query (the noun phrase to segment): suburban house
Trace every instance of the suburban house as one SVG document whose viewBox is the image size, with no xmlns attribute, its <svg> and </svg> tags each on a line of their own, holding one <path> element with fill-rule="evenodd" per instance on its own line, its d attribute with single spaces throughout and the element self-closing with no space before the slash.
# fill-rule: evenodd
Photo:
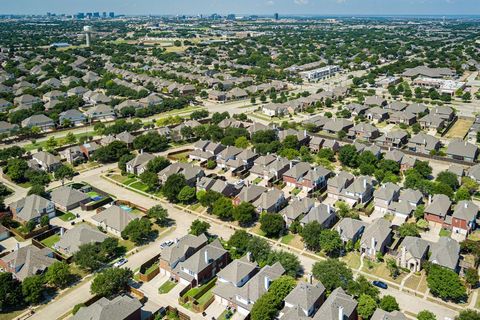
<svg viewBox="0 0 480 320">
<path fill-rule="evenodd" d="M 138 299 L 122 294 L 110 300 L 104 297 L 101 298 L 92 304 L 88 306 L 81 307 L 72 318 L 72 320 L 83 320 L 87 319 L 92 320 L 102 320 L 106 319 L 125 320 L 142 320 L 142 314 L 141 310 L 142 304 Z"/>
<path fill-rule="evenodd" d="M 357 203 L 362 204 L 368 203 L 372 199 L 374 190 L 373 185 L 373 181 L 371 177 L 367 176 L 358 176 L 349 186 L 342 190 L 339 196 L 339 200 L 343 200 L 352 206 L 356 205 Z"/>
<path fill-rule="evenodd" d="M 357 301 L 353 297 L 349 295 L 340 287 L 332 291 L 332 292 L 325 301 L 316 313 L 313 319 L 316 320 L 358 320 L 357 311 Z"/>
<path fill-rule="evenodd" d="M 477 182 L 480 182 L 480 164 L 477 164 L 467 169 L 466 176 L 470 177 L 471 178 Z"/>
<path fill-rule="evenodd" d="M 171 164 L 158 173 L 159 180 L 162 184 L 166 182 L 169 176 L 176 174 L 182 174 L 186 180 L 188 185 L 194 186 L 199 179 L 205 175 L 204 171 L 201 168 L 190 163 L 177 162 Z"/>
<path fill-rule="evenodd" d="M 441 148 L 441 143 L 439 139 L 431 135 L 420 132 L 409 140 L 407 146 L 409 150 L 418 153 L 429 154 L 433 151 L 437 151 Z"/>
<path fill-rule="evenodd" d="M 149 153 L 143 152 L 138 155 L 133 159 L 126 163 L 126 172 L 132 174 L 139 175 L 143 173 L 146 169 L 149 162 L 155 158 L 155 156 Z"/>
<path fill-rule="evenodd" d="M 70 124 L 75 126 L 79 126 L 84 124 L 86 120 L 87 119 L 85 115 L 79 111 L 75 109 L 71 109 L 60 113 L 59 118 L 59 123 L 64 126 L 67 124 Z"/>
<path fill-rule="evenodd" d="M 371 141 L 374 140 L 380 136 L 380 132 L 375 126 L 368 123 L 363 123 L 363 122 L 351 127 L 348 131 L 348 137 L 352 139 L 358 139 L 367 141 Z"/>
<path fill-rule="evenodd" d="M 232 146 L 227 146 L 227 147 L 217 154 L 216 159 L 217 163 L 220 168 L 225 168 L 229 166 L 240 166 L 241 162 L 239 160 L 237 165 L 235 165 L 237 156 L 245 150 Z"/>
<path fill-rule="evenodd" d="M 417 120 L 420 125 L 422 129 L 436 130 L 437 131 L 443 129 L 445 126 L 445 119 L 437 115 L 433 114 L 428 114 Z"/>
<path fill-rule="evenodd" d="M 384 99 L 378 96 L 369 96 L 365 97 L 364 105 L 371 107 L 376 107 L 374 106 L 381 107 L 385 106 L 387 105 L 387 101 Z"/>
<path fill-rule="evenodd" d="M 377 252 L 378 253 L 384 254 L 386 250 L 392 239 L 391 223 L 387 220 L 383 218 L 378 218 L 366 227 L 361 238 L 360 243 L 361 252 L 365 254 L 368 258 L 376 259 Z"/>
<path fill-rule="evenodd" d="M 303 131 L 299 131 L 291 129 L 288 129 L 284 130 L 279 130 L 277 133 L 280 142 L 284 141 L 286 137 L 291 136 L 295 136 L 297 139 L 299 144 L 302 145 L 306 145 L 308 142 L 310 138 L 305 130 Z"/>
<path fill-rule="evenodd" d="M 397 310 L 390 312 L 385 311 L 379 308 L 377 308 L 371 318 L 371 320 L 406 320 L 408 319 L 404 314 Z"/>
<path fill-rule="evenodd" d="M 313 152 L 318 152 L 322 147 L 325 140 L 326 139 L 317 136 L 313 136 L 309 142 L 309 149 Z"/>
<path fill-rule="evenodd" d="M 396 257 L 397 265 L 403 268 L 409 269 L 414 272 L 418 272 L 421 270 L 423 262 L 428 258 L 428 252 L 430 244 L 429 242 L 423 239 L 418 237 L 406 236 L 401 243 Z"/>
<path fill-rule="evenodd" d="M 315 206 L 311 208 L 305 216 L 300 220 L 300 225 L 304 226 L 309 223 L 315 221 L 319 223 L 322 227 L 326 228 L 330 228 L 334 225 L 337 220 L 337 217 L 335 213 L 335 209 L 330 205 L 320 204 L 319 206 Z"/>
<path fill-rule="evenodd" d="M 11 272 L 15 277 L 17 279 L 21 281 L 30 276 L 43 274 L 48 268 L 52 264 L 57 261 L 54 257 L 52 250 L 45 248 L 40 249 L 31 244 L 23 247 L 17 248 L 12 252 L 0 258 L 0 267 L 7 272 Z"/>
<path fill-rule="evenodd" d="M 400 130 L 396 130 L 398 131 L 390 131 L 376 139 L 376 143 L 382 146 L 387 147 L 391 147 L 400 148 L 407 143 L 408 137 L 408 135 L 406 131 Z"/>
<path fill-rule="evenodd" d="M 454 208 L 452 216 L 451 223 L 452 232 L 467 235 L 472 231 L 476 229 L 476 223 L 478 215 L 479 209 L 477 205 L 473 201 L 463 200 L 458 202 Z"/>
<path fill-rule="evenodd" d="M 446 153 L 448 158 L 459 160 L 467 161 L 471 162 L 475 162 L 478 156 L 479 150 L 477 146 L 468 142 L 460 140 L 454 140 L 448 145 Z"/>
<path fill-rule="evenodd" d="M 268 156 L 260 157 L 254 160 L 254 165 L 249 169 L 251 177 L 256 177 L 267 180 L 273 179 L 276 180 L 280 179 L 288 169 L 289 171 L 290 161 L 284 158 L 280 157 L 275 157 L 272 155 L 266 155 Z"/>
<path fill-rule="evenodd" d="M 236 186 L 231 183 L 224 181 L 220 179 L 212 178 L 204 176 L 196 183 L 197 190 L 202 190 L 206 191 L 210 190 L 221 194 L 227 197 L 233 197 L 237 195 L 241 190 Z"/>
<path fill-rule="evenodd" d="M 131 133 L 127 131 L 123 131 L 115 136 L 115 139 L 118 141 L 124 142 L 128 147 L 132 147 L 135 137 Z"/>
<path fill-rule="evenodd" d="M 54 244 L 54 249 L 67 256 L 70 256 L 78 252 L 81 245 L 92 243 L 101 243 L 109 237 L 106 234 L 88 225 L 84 224 L 80 224 L 75 226 L 71 229 L 65 231 L 61 228 L 60 236 L 60 240 Z"/>
<path fill-rule="evenodd" d="M 56 208 L 64 212 L 69 211 L 78 207 L 82 204 L 87 203 L 91 201 L 90 197 L 86 194 L 69 186 L 63 186 L 53 190 L 50 194 L 50 200 L 54 203 Z"/>
<path fill-rule="evenodd" d="M 408 188 L 406 189 L 402 189 L 400 193 L 399 199 L 399 202 L 405 202 L 409 204 L 413 207 L 416 208 L 419 204 L 423 203 L 423 195 L 421 191 Z"/>
<path fill-rule="evenodd" d="M 287 227 L 288 227 L 295 221 L 297 221 L 310 211 L 315 205 L 315 200 L 307 197 L 302 198 L 296 198 L 289 204 L 278 213 L 283 217 Z"/>
<path fill-rule="evenodd" d="M 387 109 L 391 112 L 393 113 L 403 111 L 407 108 L 407 104 L 403 102 L 398 101 L 394 101 L 389 103 L 384 107 Z"/>
<path fill-rule="evenodd" d="M 21 126 L 24 128 L 30 128 L 37 127 L 42 131 L 49 131 L 54 129 L 55 125 L 54 121 L 50 118 L 42 114 L 36 114 L 38 115 L 33 115 L 25 119 L 21 122 Z"/>
<path fill-rule="evenodd" d="M 42 151 L 32 154 L 32 158 L 29 162 L 29 166 L 35 169 L 39 169 L 48 172 L 52 172 L 56 170 L 61 164 L 61 159 L 57 156 L 55 156 L 48 152 Z"/>
<path fill-rule="evenodd" d="M 198 140 L 194 145 L 194 150 L 189 154 L 189 158 L 193 160 L 198 160 L 203 161 L 212 160 L 216 158 L 219 153 L 226 148 L 222 144 L 204 140 Z"/>
<path fill-rule="evenodd" d="M 343 191 L 352 184 L 355 178 L 353 175 L 347 172 L 343 171 L 341 171 L 335 176 L 327 180 L 327 189 L 328 197 L 338 200 Z"/>
<path fill-rule="evenodd" d="M 229 263 L 230 257 L 228 251 L 224 249 L 218 238 L 211 243 L 201 248 L 184 261 L 180 261 L 173 270 L 173 277 L 182 284 L 189 285 L 193 287 L 204 283 L 208 281 L 213 277 L 224 267 Z"/>
<path fill-rule="evenodd" d="M 384 158 L 386 160 L 390 160 L 394 161 L 398 163 L 401 171 L 404 171 L 414 167 L 416 160 L 413 156 L 407 155 L 403 152 L 399 150 L 395 149 L 393 149 L 385 153 Z"/>
<path fill-rule="evenodd" d="M 310 164 L 305 162 L 299 162 L 292 165 L 288 171 L 283 174 L 283 180 L 287 186 L 290 186 L 302 189 L 308 191 L 315 189 L 321 189 L 327 185 L 327 179 L 331 176 L 332 172 L 320 166 L 312 168 Z"/>
<path fill-rule="evenodd" d="M 328 122 L 324 125 L 323 130 L 331 134 L 337 134 L 341 131 L 345 132 L 346 133 L 354 126 L 354 122 L 345 119 L 339 118 L 335 118 Z"/>
<path fill-rule="evenodd" d="M 240 286 L 236 286 L 231 283 L 226 283 L 220 282 L 214 289 L 215 300 L 224 306 L 228 306 L 238 311 L 240 315 L 245 317 L 249 315 L 254 303 L 264 294 L 267 292 L 272 282 L 282 276 L 285 272 L 285 270 L 279 262 L 277 262 L 271 266 L 267 265 L 265 266 L 253 276 L 248 278 L 244 284 Z"/>
<path fill-rule="evenodd" d="M 111 205 L 111 206 L 93 216 L 92 215 L 92 220 L 99 226 L 103 228 L 108 232 L 120 237 L 122 232 L 130 222 L 136 219 L 139 219 L 139 217 L 131 213 L 126 211 L 120 207 L 116 205 Z"/>
<path fill-rule="evenodd" d="M 455 116 L 454 110 L 451 107 L 447 106 L 438 106 L 434 108 L 433 109 L 431 113 L 431 114 L 435 115 L 443 119 L 447 122 L 448 122 L 452 121 Z"/>
<path fill-rule="evenodd" d="M 437 243 L 431 243 L 429 261 L 443 267 L 448 268 L 458 273 L 459 262 L 460 258 L 460 244 L 455 240 L 449 237 L 440 237 Z"/>
<path fill-rule="evenodd" d="M 415 123 L 416 121 L 416 116 L 413 114 L 408 112 L 402 111 L 398 111 L 391 114 L 389 119 L 388 120 L 389 123 L 398 124 L 402 124 L 411 125 Z"/>
<path fill-rule="evenodd" d="M 261 194 L 259 198 L 252 203 L 256 209 L 258 213 L 265 212 L 278 212 L 285 203 L 286 202 L 283 191 L 273 188 Z"/>
<path fill-rule="evenodd" d="M 452 203 L 448 197 L 448 196 L 441 194 L 435 194 L 431 200 L 425 208 L 424 213 L 424 217 L 427 221 L 438 224 L 443 225 L 447 216 L 450 211 L 450 206 L 451 208 Z"/>
<path fill-rule="evenodd" d="M 400 187 L 399 185 L 389 182 L 379 188 L 375 190 L 373 195 L 374 197 L 375 210 L 380 211 L 378 212 L 386 213 L 389 207 L 392 202 L 397 201 L 400 194 Z"/>
<path fill-rule="evenodd" d="M 389 118 L 389 114 L 387 110 L 380 107 L 375 106 L 375 107 L 369 109 L 365 112 L 367 119 L 373 121 L 377 123 L 387 120 Z"/>
<path fill-rule="evenodd" d="M 9 205 L 14 219 L 22 223 L 26 223 L 31 220 L 34 220 L 35 222 L 39 222 L 42 216 L 47 216 L 51 218 L 55 217 L 55 206 L 53 202 L 42 197 L 38 195 L 32 194 L 25 197 Z"/>
<path fill-rule="evenodd" d="M 116 119 L 116 115 L 114 110 L 111 106 L 104 104 L 99 104 L 92 107 L 85 112 L 85 114 L 90 121 L 112 121 Z"/>
<path fill-rule="evenodd" d="M 172 273 L 179 263 L 186 260 L 201 248 L 207 245 L 208 241 L 207 237 L 203 234 L 196 236 L 188 234 L 183 237 L 175 240 L 175 243 L 162 249 L 160 253 L 159 260 L 160 275 L 165 275 L 172 276 Z"/>
<path fill-rule="evenodd" d="M 87 159 L 89 159 L 96 150 L 100 148 L 100 146 L 95 142 L 87 142 L 89 143 L 84 143 L 84 144 L 79 146 L 80 148 L 80 149 Z"/>
<path fill-rule="evenodd" d="M 365 228 L 368 224 L 360 220 L 347 217 L 342 219 L 336 226 L 336 229 L 344 243 L 350 242 L 355 243 L 359 240 L 363 233 Z"/>
<path fill-rule="evenodd" d="M 239 288 L 243 286 L 246 282 L 256 274 L 259 270 L 257 263 L 253 262 L 251 258 L 251 254 L 248 253 L 239 259 L 234 260 L 230 263 L 217 274 L 218 281 L 218 285 L 225 284 Z"/>
<path fill-rule="evenodd" d="M 262 194 L 268 191 L 269 190 L 265 187 L 259 186 L 254 184 L 249 186 L 244 186 L 238 195 L 233 199 L 233 203 L 234 205 L 238 205 L 243 202 L 247 202 L 252 203 L 259 199 Z"/>
<path fill-rule="evenodd" d="M 408 106 L 405 110 L 405 112 L 414 114 L 417 118 L 421 116 L 422 115 L 429 113 L 429 110 L 427 106 L 423 104 L 419 103 L 413 103 L 409 105 Z"/>
<path fill-rule="evenodd" d="M 279 319 L 301 319 L 304 317 L 313 317 L 325 300 L 326 294 L 326 290 L 322 283 L 320 282 L 314 285 L 302 281 L 298 283 L 294 289 L 284 298 L 285 305 L 280 314 Z"/>
</svg>

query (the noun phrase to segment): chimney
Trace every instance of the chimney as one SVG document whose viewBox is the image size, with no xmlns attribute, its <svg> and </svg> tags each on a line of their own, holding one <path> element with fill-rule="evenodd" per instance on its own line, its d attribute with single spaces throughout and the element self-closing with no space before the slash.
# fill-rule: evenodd
<svg viewBox="0 0 480 320">
<path fill-rule="evenodd" d="M 464 207 L 465 209 L 468 208 L 468 203 L 466 200 L 464 203 Z"/>
<path fill-rule="evenodd" d="M 307 137 L 307 132 L 305 128 L 304 131 L 304 137 Z"/>
<path fill-rule="evenodd" d="M 18 251 L 20 248 L 20 243 L 18 242 L 16 242 L 14 251 Z"/>
<path fill-rule="evenodd" d="M 309 273 L 307 277 L 308 279 L 308 283 L 311 284 L 313 283 L 313 274 L 311 273 Z"/>
<path fill-rule="evenodd" d="M 431 204 L 432 200 L 432 195 L 430 194 L 428 198 L 428 204 Z"/>
<path fill-rule="evenodd" d="M 367 187 L 367 181 L 365 177 L 363 180 L 363 186 L 365 190 Z"/>
<path fill-rule="evenodd" d="M 247 257 L 247 261 L 249 262 L 253 262 L 253 260 L 252 255 L 250 251 L 249 251 L 246 253 Z"/>
<path fill-rule="evenodd" d="M 265 291 L 268 291 L 270 284 L 270 280 L 268 276 L 265 276 L 264 279 L 264 285 Z"/>
<path fill-rule="evenodd" d="M 208 250 L 205 250 L 204 253 L 205 263 L 208 264 L 209 264 Z"/>
<path fill-rule="evenodd" d="M 62 237 L 64 234 L 64 229 L 62 226 L 60 229 L 60 236 Z"/>
<path fill-rule="evenodd" d="M 376 241 L 374 237 L 371 238 L 371 243 L 370 254 L 373 256 L 374 255 L 376 250 L 375 251 L 375 247 Z"/>
<path fill-rule="evenodd" d="M 401 251 L 401 267 L 406 267 L 406 247 L 404 246 L 402 246 Z"/>
<path fill-rule="evenodd" d="M 292 161 L 290 161 L 289 166 L 290 170 L 291 169 L 293 165 Z"/>
<path fill-rule="evenodd" d="M 331 207 L 329 203 L 327 206 L 327 211 L 330 215 L 331 209 Z"/>
<path fill-rule="evenodd" d="M 338 311 L 338 320 L 344 320 L 343 306 L 339 306 Z"/>
</svg>

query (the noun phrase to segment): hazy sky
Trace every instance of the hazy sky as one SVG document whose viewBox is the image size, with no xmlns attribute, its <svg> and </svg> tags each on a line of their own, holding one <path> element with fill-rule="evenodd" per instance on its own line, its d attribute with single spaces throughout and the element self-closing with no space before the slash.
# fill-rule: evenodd
<svg viewBox="0 0 480 320">
<path fill-rule="evenodd" d="M 445 15 L 466 14 L 471 15 L 480 14 L 480 0 L 0 0 L 0 13 L 43 14 L 47 12 L 64 13 L 70 14 L 78 12 L 111 11 L 121 14 L 199 14 L 218 13 L 223 14 L 227 13 L 248 14 L 272 14 L 276 12 L 283 14 L 313 14 L 320 15 L 353 14 L 379 15 L 386 14 L 436 14 Z"/>
</svg>

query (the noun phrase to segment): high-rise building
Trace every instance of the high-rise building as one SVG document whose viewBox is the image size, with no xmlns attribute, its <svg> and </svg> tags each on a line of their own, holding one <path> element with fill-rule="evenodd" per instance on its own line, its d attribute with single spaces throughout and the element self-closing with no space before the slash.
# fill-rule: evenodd
<svg viewBox="0 0 480 320">
<path fill-rule="evenodd" d="M 100 17 L 100 13 L 98 12 L 94 12 L 93 15 L 94 18 L 99 18 Z"/>
<path fill-rule="evenodd" d="M 86 13 L 86 17 L 89 19 L 93 18 L 92 17 L 92 13 L 91 12 L 87 12 L 89 13 Z"/>
<path fill-rule="evenodd" d="M 279 14 L 277 13 L 274 14 L 274 19 L 277 20 L 279 20 Z"/>
<path fill-rule="evenodd" d="M 77 19 L 84 19 L 85 18 L 85 14 L 83 13 L 77 13 L 76 16 Z"/>
<path fill-rule="evenodd" d="M 228 14 L 227 16 L 227 20 L 234 21 L 236 18 L 235 14 Z"/>
<path fill-rule="evenodd" d="M 83 31 L 84 29 L 86 40 L 86 46 L 89 47 L 91 42 L 91 37 L 92 27 L 90 26 L 84 26 Z"/>
<path fill-rule="evenodd" d="M 106 18 L 107 16 L 107 12 L 103 12 L 102 15 L 103 18 Z"/>
<path fill-rule="evenodd" d="M 115 16 L 114 12 L 109 12 L 109 16 L 110 18 L 114 18 Z"/>
</svg>

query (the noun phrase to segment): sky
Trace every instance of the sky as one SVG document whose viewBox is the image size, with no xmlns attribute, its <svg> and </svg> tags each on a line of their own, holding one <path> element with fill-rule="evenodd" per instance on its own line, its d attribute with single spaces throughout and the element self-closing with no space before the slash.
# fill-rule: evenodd
<svg viewBox="0 0 480 320">
<path fill-rule="evenodd" d="M 78 12 L 113 11 L 119 14 L 125 14 L 129 15 L 138 14 L 167 15 L 174 14 L 206 14 L 217 13 L 221 14 L 234 13 L 238 15 L 247 14 L 256 14 L 263 15 L 277 12 L 281 14 L 314 15 L 464 15 L 480 15 L 480 0 L 0 0 L 0 14 L 44 14 L 48 12 L 72 14 Z"/>
</svg>

